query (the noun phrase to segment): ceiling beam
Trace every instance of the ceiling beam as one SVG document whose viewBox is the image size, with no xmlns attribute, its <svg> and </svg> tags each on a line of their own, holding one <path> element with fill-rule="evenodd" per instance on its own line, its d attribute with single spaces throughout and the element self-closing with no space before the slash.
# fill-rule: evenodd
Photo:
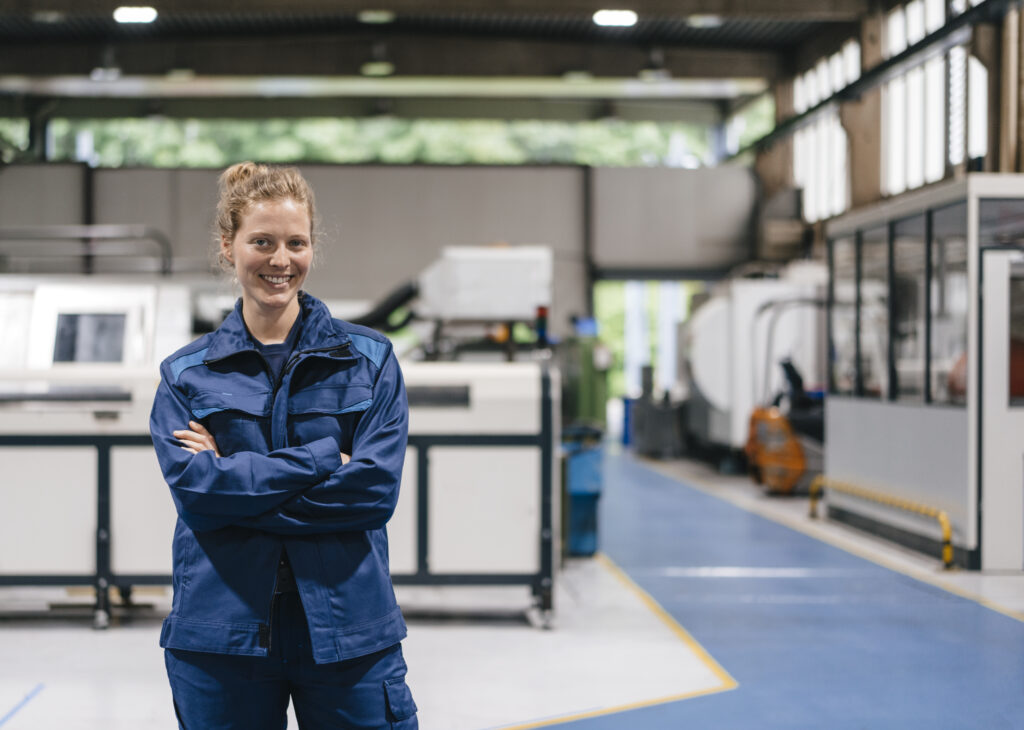
<svg viewBox="0 0 1024 730">
<path fill-rule="evenodd" d="M 220 99 L 114 98 L 110 99 L 66 98 L 47 101 L 33 100 L 30 105 L 25 99 L 0 95 L 0 117 L 29 117 L 36 106 L 44 104 L 47 118 L 135 118 L 144 117 L 257 119 L 329 117 L 334 118 L 362 117 L 384 115 L 410 119 L 500 119 L 583 121 L 605 119 L 683 123 L 709 126 L 722 122 L 721 105 L 715 102 L 684 100 L 562 99 L 386 98 L 359 97 L 307 99 L 299 106 L 289 99 L 228 98 Z"/>
<path fill-rule="evenodd" d="M 404 36 L 391 37 L 384 41 L 361 34 L 302 37 L 203 39 L 191 41 L 124 41 L 112 44 L 66 42 L 21 44 L 0 55 L 0 75 L 88 75 L 94 68 L 113 65 L 125 75 L 163 75 L 180 69 L 203 76 L 359 75 L 363 64 L 373 59 L 391 61 L 397 76 L 452 76 L 557 77 L 581 71 L 595 77 L 630 78 L 652 64 L 650 49 L 635 46 L 573 42 Z M 770 81 L 786 73 L 779 55 L 769 51 L 691 48 L 661 48 L 657 65 L 673 78 L 758 78 Z"/>
<path fill-rule="evenodd" d="M 868 12 L 871 0 L 629 0 L 611 4 L 635 10 L 641 17 L 675 17 L 712 14 L 727 17 L 794 19 L 833 21 L 853 20 Z M 425 3 L 421 0 L 383 0 L 369 5 L 399 13 L 423 15 L 453 13 L 526 14 L 547 16 L 558 15 L 589 14 L 609 6 L 608 0 L 449 0 Z M 169 14 L 175 13 L 286 12 L 290 14 L 313 13 L 355 13 L 369 7 L 365 0 L 288 0 L 286 7 L 282 0 L 146 0 L 160 11 Z M 112 12 L 124 0 L 8 0 L 4 4 L 8 13 L 56 12 L 79 15 Z"/>
</svg>

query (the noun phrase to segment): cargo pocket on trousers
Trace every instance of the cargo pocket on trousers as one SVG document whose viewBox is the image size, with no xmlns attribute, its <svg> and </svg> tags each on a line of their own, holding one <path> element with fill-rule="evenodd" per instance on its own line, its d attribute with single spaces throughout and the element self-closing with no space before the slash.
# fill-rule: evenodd
<svg viewBox="0 0 1024 730">
<path fill-rule="evenodd" d="M 415 730 L 418 726 L 416 715 L 417 709 L 410 690 L 406 683 L 404 676 L 396 678 L 385 680 L 384 685 L 388 706 L 388 718 L 394 730 Z"/>
</svg>

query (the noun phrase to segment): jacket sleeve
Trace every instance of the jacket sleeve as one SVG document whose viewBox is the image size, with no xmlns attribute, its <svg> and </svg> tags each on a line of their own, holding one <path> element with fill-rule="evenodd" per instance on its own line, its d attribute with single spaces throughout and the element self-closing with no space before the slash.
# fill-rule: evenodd
<svg viewBox="0 0 1024 730">
<path fill-rule="evenodd" d="M 238 524 L 281 534 L 318 534 L 345 531 L 363 531 L 383 527 L 393 514 L 397 501 L 408 436 L 408 408 L 404 382 L 396 359 L 390 349 L 374 386 L 371 406 L 363 414 L 353 436 L 351 461 L 338 468 L 324 480 L 294 496 L 279 507 L 258 516 L 241 520 Z"/>
<path fill-rule="evenodd" d="M 168 383 L 168 373 L 164 370 L 155 398 L 150 419 L 150 430 L 159 463 L 179 516 L 188 527 L 196 531 L 211 530 L 238 522 L 240 518 L 261 514 L 286 501 L 301 490 L 321 482 L 336 470 L 341 463 L 338 445 L 333 438 L 327 437 L 305 445 L 275 450 L 265 455 L 255 452 L 241 452 L 225 457 L 218 457 L 210 450 L 193 454 L 182 448 L 171 432 L 187 428 L 192 415 L 180 391 Z"/>
</svg>

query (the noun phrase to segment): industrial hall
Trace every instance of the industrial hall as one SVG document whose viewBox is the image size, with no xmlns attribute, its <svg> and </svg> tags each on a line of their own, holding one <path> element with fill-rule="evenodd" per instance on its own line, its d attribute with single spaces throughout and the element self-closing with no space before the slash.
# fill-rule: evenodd
<svg viewBox="0 0 1024 730">
<path fill-rule="evenodd" d="M 1024 729 L 1024 2 L 1020 0 L 404 0 L 137 0 L 0 0 L 0 730 L 682 730 Z"/>
</svg>

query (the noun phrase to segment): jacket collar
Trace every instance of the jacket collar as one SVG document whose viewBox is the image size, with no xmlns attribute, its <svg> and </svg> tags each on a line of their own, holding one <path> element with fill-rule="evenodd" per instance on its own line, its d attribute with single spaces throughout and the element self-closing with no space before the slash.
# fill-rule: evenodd
<svg viewBox="0 0 1024 730">
<path fill-rule="evenodd" d="M 332 317 L 326 305 L 318 299 L 301 290 L 298 295 L 303 319 L 300 337 L 295 349 L 298 353 L 305 350 L 335 347 L 349 342 L 350 338 Z M 207 361 L 219 360 L 239 352 L 256 349 L 255 343 L 244 322 L 242 314 L 242 299 L 238 298 L 233 310 L 219 327 L 211 336 L 211 340 L 206 356 Z"/>
</svg>

